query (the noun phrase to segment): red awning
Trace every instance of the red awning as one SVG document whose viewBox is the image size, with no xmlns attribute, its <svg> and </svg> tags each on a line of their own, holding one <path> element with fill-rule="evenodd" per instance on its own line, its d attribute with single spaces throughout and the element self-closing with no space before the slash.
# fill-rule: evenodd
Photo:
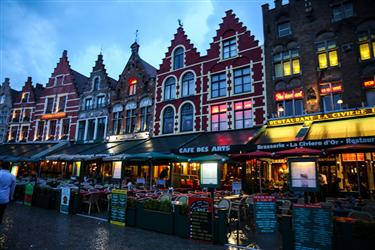
<svg viewBox="0 0 375 250">
<path fill-rule="evenodd" d="M 329 148 L 326 150 L 328 154 L 329 153 L 336 153 L 355 152 L 375 152 L 375 145 L 363 144 L 353 144 L 351 145 L 345 145 Z"/>
<path fill-rule="evenodd" d="M 322 151 L 320 150 L 308 148 L 299 147 L 301 148 L 296 148 L 292 149 L 284 150 L 276 152 L 276 156 L 293 156 L 310 155 L 318 155 L 322 154 Z"/>
<path fill-rule="evenodd" d="M 250 159 L 266 157 L 272 157 L 272 153 L 271 152 L 259 151 L 256 151 L 247 153 L 234 154 L 230 155 L 231 159 L 238 159 L 236 160 L 245 159 Z"/>
</svg>

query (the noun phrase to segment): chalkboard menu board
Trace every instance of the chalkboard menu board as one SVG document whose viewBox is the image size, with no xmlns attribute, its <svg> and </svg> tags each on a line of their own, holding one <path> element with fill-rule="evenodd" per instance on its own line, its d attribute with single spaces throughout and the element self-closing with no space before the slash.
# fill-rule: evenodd
<svg viewBox="0 0 375 250">
<path fill-rule="evenodd" d="M 195 197 L 189 197 L 189 205 L 190 227 L 190 239 L 206 241 L 213 241 L 213 223 L 212 219 L 213 215 L 213 201 L 211 198 Z"/>
<path fill-rule="evenodd" d="M 253 198 L 254 202 L 256 229 L 257 232 L 264 233 L 272 233 L 276 231 L 277 223 L 276 212 L 276 208 L 275 197 L 271 196 L 255 195 Z"/>
<path fill-rule="evenodd" d="M 31 206 L 32 202 L 32 198 L 34 189 L 34 185 L 30 183 L 29 183 L 25 185 L 25 190 L 24 201 L 24 205 L 29 206 Z"/>
<path fill-rule="evenodd" d="M 110 223 L 116 225 L 125 226 L 126 217 L 125 217 L 127 202 L 127 190 L 112 189 L 111 209 L 110 222 Z"/>
<path fill-rule="evenodd" d="M 295 235 L 295 250 L 310 249 L 314 249 L 325 250 L 332 249 L 332 211 L 329 209 L 321 208 L 321 206 L 313 204 L 314 205 L 295 204 L 293 210 L 293 223 Z"/>
</svg>

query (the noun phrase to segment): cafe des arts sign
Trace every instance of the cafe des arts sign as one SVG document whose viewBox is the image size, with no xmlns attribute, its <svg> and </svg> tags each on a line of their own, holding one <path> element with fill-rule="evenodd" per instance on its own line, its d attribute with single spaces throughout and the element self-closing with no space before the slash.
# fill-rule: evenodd
<svg viewBox="0 0 375 250">
<path fill-rule="evenodd" d="M 323 114 L 310 115 L 306 116 L 296 117 L 292 117 L 283 119 L 271 120 L 266 123 L 268 127 L 285 125 L 296 124 L 307 122 L 322 121 L 328 120 L 332 120 L 357 117 L 372 115 L 375 115 L 375 107 L 373 108 L 369 108 L 353 110 L 342 111 L 338 112 Z"/>
</svg>

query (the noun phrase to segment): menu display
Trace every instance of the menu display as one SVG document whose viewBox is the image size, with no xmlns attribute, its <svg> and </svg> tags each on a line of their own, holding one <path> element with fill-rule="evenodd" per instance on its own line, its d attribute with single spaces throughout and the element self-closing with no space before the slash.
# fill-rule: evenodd
<svg viewBox="0 0 375 250">
<path fill-rule="evenodd" d="M 67 214 L 69 213 L 69 209 L 70 193 L 70 188 L 66 187 L 65 187 L 61 189 L 61 194 L 60 211 L 62 213 Z"/>
<path fill-rule="evenodd" d="M 262 233 L 272 233 L 276 231 L 277 224 L 276 209 L 276 201 L 275 197 L 271 196 L 255 195 L 253 199 L 254 201 L 255 217 L 256 227 L 256 231 Z"/>
<path fill-rule="evenodd" d="M 301 159 L 288 159 L 291 179 L 291 189 L 298 191 L 318 191 L 319 187 L 318 186 L 317 174 L 316 159 L 312 158 L 305 158 Z"/>
<path fill-rule="evenodd" d="M 213 241 L 213 223 L 212 219 L 213 215 L 213 199 L 209 198 L 197 197 L 189 197 L 189 205 L 190 227 L 190 239 L 208 241 Z"/>
<path fill-rule="evenodd" d="M 295 235 L 295 250 L 310 249 L 314 249 L 325 250 L 332 249 L 332 210 L 323 208 L 319 205 L 313 205 L 295 204 L 293 210 L 293 223 Z"/>
<path fill-rule="evenodd" d="M 125 218 L 126 213 L 127 199 L 127 190 L 113 189 L 112 192 L 111 208 L 110 223 L 113 224 L 121 226 L 125 226 L 126 216 Z"/>
</svg>

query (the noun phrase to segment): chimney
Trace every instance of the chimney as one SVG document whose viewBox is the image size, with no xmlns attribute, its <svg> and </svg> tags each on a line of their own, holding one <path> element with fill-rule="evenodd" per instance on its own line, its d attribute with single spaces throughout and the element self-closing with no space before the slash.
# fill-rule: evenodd
<svg viewBox="0 0 375 250">
<path fill-rule="evenodd" d="M 264 4 L 260 7 L 262 7 L 262 12 L 264 13 L 268 11 L 269 9 L 269 4 Z"/>
<path fill-rule="evenodd" d="M 62 56 L 63 57 L 67 57 L 67 50 L 64 50 Z"/>
</svg>

